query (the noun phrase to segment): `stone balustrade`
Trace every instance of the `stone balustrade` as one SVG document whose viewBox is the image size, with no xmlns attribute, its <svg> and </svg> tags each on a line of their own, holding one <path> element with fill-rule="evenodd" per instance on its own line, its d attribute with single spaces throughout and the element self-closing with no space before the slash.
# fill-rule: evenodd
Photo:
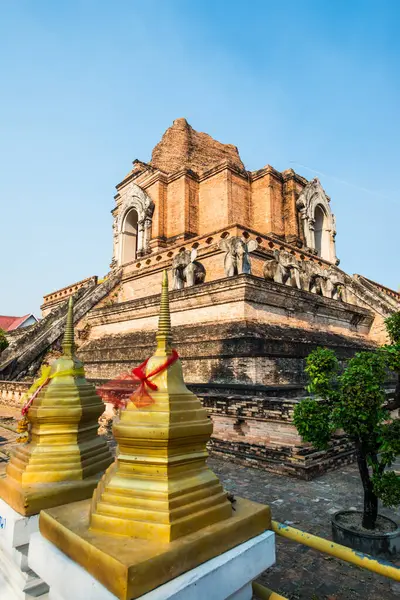
<svg viewBox="0 0 400 600">
<path fill-rule="evenodd" d="M 43 297 L 43 303 L 41 307 L 42 312 L 42 316 L 45 317 L 54 307 L 63 302 L 70 296 L 83 287 L 89 285 L 95 285 L 99 282 L 97 276 L 92 276 L 85 279 L 60 289 L 48 294 Z"/>
<path fill-rule="evenodd" d="M 22 397 L 24 393 L 26 393 L 30 386 L 32 385 L 31 382 L 13 381 L 6 381 L 0 380 L 0 405 L 4 405 L 10 407 L 19 407 L 21 404 Z"/>
<path fill-rule="evenodd" d="M 160 269 L 170 264 L 172 257 L 178 253 L 180 249 L 196 249 L 201 257 L 211 251 L 219 252 L 218 243 L 221 239 L 225 239 L 232 236 L 242 236 L 247 239 L 256 239 L 259 245 L 258 254 L 263 255 L 265 251 L 269 252 L 275 249 L 285 250 L 292 253 L 295 258 L 302 260 L 306 259 L 322 266 L 330 267 L 331 263 L 317 255 L 311 254 L 304 249 L 294 249 L 293 245 L 272 236 L 258 233 L 254 230 L 237 225 L 232 225 L 228 227 L 215 231 L 211 234 L 205 234 L 197 236 L 189 240 L 178 240 L 175 244 L 171 244 L 162 252 L 157 253 L 153 252 L 145 257 L 138 260 L 133 260 L 123 266 L 132 273 L 140 270 L 141 275 L 148 270 L 153 270 L 155 265 L 160 265 Z"/>
</svg>

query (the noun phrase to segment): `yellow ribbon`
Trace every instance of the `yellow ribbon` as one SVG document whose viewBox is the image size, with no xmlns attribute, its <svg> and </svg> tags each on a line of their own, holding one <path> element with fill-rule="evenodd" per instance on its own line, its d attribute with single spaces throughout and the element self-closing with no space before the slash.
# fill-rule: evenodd
<svg viewBox="0 0 400 600">
<path fill-rule="evenodd" d="M 30 399 L 37 389 L 45 384 L 47 380 L 50 380 L 57 377 L 70 376 L 78 377 L 80 376 L 84 377 L 84 368 L 80 367 L 76 369 L 73 368 L 62 371 L 57 371 L 51 374 L 51 366 L 47 365 L 43 365 L 41 368 L 41 375 L 34 382 L 27 392 L 22 396 L 21 403 L 25 404 L 26 400 Z"/>
<path fill-rule="evenodd" d="M 22 418 L 18 423 L 17 432 L 20 434 L 16 441 L 19 443 L 24 443 L 29 441 L 29 435 L 28 431 L 29 427 L 29 420 L 27 416 L 30 406 L 35 397 L 46 384 L 52 379 L 57 377 L 70 376 L 77 377 L 84 376 L 84 368 L 82 367 L 69 369 L 62 371 L 57 371 L 51 374 L 51 367 L 47 365 L 43 365 L 41 369 L 41 374 L 29 389 L 27 393 L 23 395 L 24 404 L 22 408 Z"/>
<path fill-rule="evenodd" d="M 26 393 L 22 396 L 21 403 L 24 404 L 26 400 L 30 398 L 37 389 L 44 384 L 48 378 L 49 380 L 51 367 L 47 365 L 43 365 L 41 368 L 41 374 L 38 379 L 36 379 Z"/>
</svg>

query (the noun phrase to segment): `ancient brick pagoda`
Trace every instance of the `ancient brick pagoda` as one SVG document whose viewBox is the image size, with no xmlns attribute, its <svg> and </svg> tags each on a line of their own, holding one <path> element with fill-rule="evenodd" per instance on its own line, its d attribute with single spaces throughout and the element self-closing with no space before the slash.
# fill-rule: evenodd
<svg viewBox="0 0 400 600">
<path fill-rule="evenodd" d="M 359 275 L 349 276 L 339 268 L 335 248 L 336 227 L 330 201 L 318 179 L 308 181 L 290 169 L 280 173 L 270 166 L 250 172 L 245 169 L 236 147 L 218 142 L 206 134 L 197 132 L 183 119 L 177 119 L 165 133 L 147 163 L 135 159 L 132 169 L 117 187 L 113 217 L 113 255 L 110 273 L 101 281 L 93 277 L 44 296 L 43 320 L 23 335 L 10 336 L 11 346 L 0 356 L 0 378 L 11 380 L 33 375 L 46 351 L 58 345 L 66 314 L 65 298 L 74 293 L 80 358 L 85 361 L 87 376 L 98 382 L 112 378 L 150 355 L 157 323 L 160 275 L 163 269 L 169 270 L 175 346 L 184 360 L 184 376 L 191 389 L 200 396 L 215 422 L 211 449 L 244 463 L 307 478 L 351 458 L 351 449 L 340 436 L 328 452 L 321 454 L 302 444 L 292 423 L 292 407 L 304 393 L 304 357 L 318 344 L 333 348 L 344 358 L 385 340 L 383 318 L 400 308 L 400 294 Z"/>
</svg>

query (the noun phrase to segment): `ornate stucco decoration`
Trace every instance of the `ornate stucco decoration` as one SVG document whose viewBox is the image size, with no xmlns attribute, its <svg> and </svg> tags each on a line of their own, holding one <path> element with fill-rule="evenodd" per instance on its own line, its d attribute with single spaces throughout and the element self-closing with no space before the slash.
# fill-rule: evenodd
<svg viewBox="0 0 400 600">
<path fill-rule="evenodd" d="M 344 273 L 335 266 L 331 265 L 327 268 L 316 262 L 305 260 L 298 260 L 295 256 L 288 252 L 283 250 L 275 250 L 268 258 L 264 265 L 263 270 L 264 278 L 269 281 L 282 284 L 330 298 L 347 302 L 349 301 L 350 296 Z"/>
<path fill-rule="evenodd" d="M 239 274 L 251 274 L 251 264 L 249 256 L 249 253 L 257 249 L 258 245 L 257 241 L 253 240 L 246 241 L 246 239 L 237 236 L 233 236 L 229 238 L 220 240 L 219 244 L 219 248 L 225 252 L 224 265 L 226 278 L 232 276 Z"/>
<path fill-rule="evenodd" d="M 335 247 L 336 225 L 335 218 L 331 210 L 329 203 L 329 199 L 324 191 L 318 178 L 314 178 L 305 187 L 297 200 L 297 207 L 299 211 L 307 248 L 314 251 L 323 258 L 334 264 L 338 264 Z"/>
<path fill-rule="evenodd" d="M 133 209 L 137 212 L 137 246 L 136 257 L 139 257 L 147 253 L 151 236 L 152 218 L 155 206 L 150 197 L 136 184 L 132 182 L 121 193 L 122 201 L 115 216 L 113 224 L 114 246 L 114 254 L 113 261 L 119 266 L 126 262 L 123 258 L 123 238 L 125 234 L 124 225 L 128 213 Z M 132 260 L 136 258 L 132 255 Z"/>
<path fill-rule="evenodd" d="M 192 251 L 182 250 L 172 259 L 173 290 L 183 289 L 185 287 L 191 287 L 197 284 L 203 283 L 206 275 L 206 271 L 204 267 L 200 262 L 196 260 L 197 256 L 197 250 L 192 248 Z"/>
</svg>

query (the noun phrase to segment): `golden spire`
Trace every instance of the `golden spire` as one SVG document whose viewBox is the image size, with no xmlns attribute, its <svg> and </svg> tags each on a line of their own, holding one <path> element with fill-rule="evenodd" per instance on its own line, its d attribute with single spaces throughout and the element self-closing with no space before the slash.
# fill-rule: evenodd
<svg viewBox="0 0 400 600">
<path fill-rule="evenodd" d="M 158 330 L 156 335 L 157 345 L 156 355 L 165 354 L 170 354 L 171 352 L 172 335 L 168 293 L 168 277 L 167 270 L 163 270 L 163 274 L 160 307 Z"/>
<path fill-rule="evenodd" d="M 66 323 L 64 336 L 62 344 L 63 354 L 68 357 L 72 357 L 74 353 L 75 349 L 74 337 L 73 316 L 73 308 L 74 304 L 73 300 L 73 296 L 70 296 L 68 304 L 68 310 L 66 319 Z"/>
</svg>

